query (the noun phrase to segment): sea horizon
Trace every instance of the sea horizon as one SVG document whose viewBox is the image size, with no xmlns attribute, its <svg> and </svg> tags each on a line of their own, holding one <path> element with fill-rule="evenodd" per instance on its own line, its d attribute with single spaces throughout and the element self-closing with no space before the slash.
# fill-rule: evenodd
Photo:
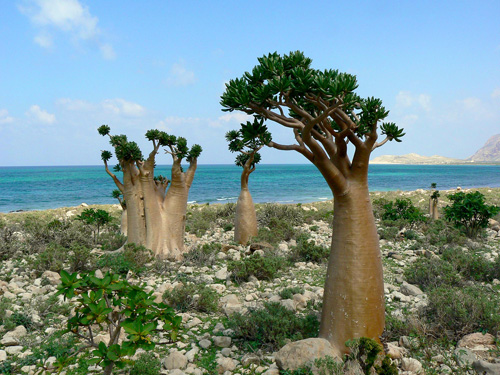
<svg viewBox="0 0 500 375">
<path fill-rule="evenodd" d="M 16 166 L 0 167 L 0 212 L 25 211 L 77 206 L 82 203 L 91 204 L 111 204 L 119 202 L 111 197 L 111 193 L 116 187 L 102 165 L 66 166 Z M 449 190 L 458 188 L 500 187 L 500 165 L 473 165 L 469 164 L 447 165 L 423 165 L 373 164 L 369 167 L 368 182 L 370 191 L 408 191 L 430 188 L 431 183 L 436 183 L 439 190 Z M 258 165 L 256 171 L 250 175 L 249 186 L 254 202 L 305 203 L 332 199 L 332 194 L 326 182 L 318 170 L 311 164 L 263 164 Z M 188 203 L 223 203 L 236 202 L 240 192 L 240 182 L 241 168 L 231 164 L 199 164 L 189 195 Z M 156 167 L 156 174 L 170 175 L 170 164 L 161 164 Z"/>
</svg>

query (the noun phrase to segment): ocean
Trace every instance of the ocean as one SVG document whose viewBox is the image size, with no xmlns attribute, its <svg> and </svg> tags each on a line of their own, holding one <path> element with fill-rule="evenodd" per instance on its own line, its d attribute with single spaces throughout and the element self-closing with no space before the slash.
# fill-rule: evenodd
<svg viewBox="0 0 500 375">
<path fill-rule="evenodd" d="M 118 202 L 111 197 L 111 191 L 117 188 L 102 166 L 0 167 L 0 212 L 8 212 L 20 210 L 39 210 L 62 207 L 76 206 L 82 203 L 93 204 L 112 204 Z M 463 188 L 480 187 L 500 187 L 500 165 L 371 165 L 369 171 L 369 186 L 371 191 L 405 190 L 428 189 L 431 183 L 436 182 L 439 190 L 453 189 L 459 186 Z M 332 199 L 332 194 L 323 178 L 314 166 L 309 164 L 293 165 L 269 165 L 261 164 L 250 176 L 249 188 L 255 202 L 304 203 Z M 189 203 L 219 203 L 236 202 L 239 194 L 241 168 L 231 165 L 199 165 L 189 195 Z M 169 166 L 159 165 L 156 169 L 157 174 L 170 175 Z"/>
</svg>

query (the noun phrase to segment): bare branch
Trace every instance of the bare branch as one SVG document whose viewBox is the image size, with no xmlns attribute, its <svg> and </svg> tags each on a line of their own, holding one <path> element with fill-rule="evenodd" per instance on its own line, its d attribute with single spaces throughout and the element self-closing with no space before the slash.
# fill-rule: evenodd
<svg viewBox="0 0 500 375">
<path fill-rule="evenodd" d="M 111 176 L 117 187 L 121 192 L 122 194 L 124 191 L 124 186 L 121 182 L 116 176 L 116 175 L 112 173 L 109 169 L 107 161 L 104 161 L 105 169 L 108 174 L 109 175 Z"/>
</svg>

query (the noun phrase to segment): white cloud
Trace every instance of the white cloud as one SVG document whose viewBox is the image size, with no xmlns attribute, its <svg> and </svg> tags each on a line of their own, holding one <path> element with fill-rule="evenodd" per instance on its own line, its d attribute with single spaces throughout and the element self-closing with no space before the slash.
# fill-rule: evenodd
<svg viewBox="0 0 500 375">
<path fill-rule="evenodd" d="M 100 47 L 101 53 L 104 59 L 109 60 L 113 60 L 116 58 L 116 54 L 111 44 L 102 44 Z"/>
<path fill-rule="evenodd" d="M 491 94 L 491 97 L 494 98 L 500 98 L 500 88 L 496 88 Z"/>
<path fill-rule="evenodd" d="M 179 63 L 175 63 L 170 70 L 169 75 L 167 79 L 167 84 L 174 86 L 185 86 L 190 85 L 196 82 L 195 72 L 186 69 L 184 61 L 181 60 Z"/>
<path fill-rule="evenodd" d="M 431 111 L 431 98 L 428 94 L 423 94 L 415 95 L 408 91 L 400 91 L 396 97 L 396 106 L 403 108 L 407 108 L 416 105 L 420 107 L 426 111 Z"/>
<path fill-rule="evenodd" d="M 138 103 L 131 102 L 121 98 L 110 99 L 106 99 L 99 103 L 93 103 L 86 101 L 77 99 L 61 98 L 55 102 L 58 105 L 69 111 L 92 112 L 105 112 L 120 116 L 131 117 L 140 117 L 146 114 L 146 109 Z"/>
<path fill-rule="evenodd" d="M 44 48 L 49 48 L 53 47 L 53 40 L 52 36 L 44 32 L 42 32 L 34 38 L 35 43 Z"/>
<path fill-rule="evenodd" d="M 224 115 L 223 115 L 218 118 L 220 121 L 227 122 L 236 122 L 240 123 L 252 120 L 254 116 L 251 116 L 245 113 L 241 112 L 229 112 Z"/>
<path fill-rule="evenodd" d="M 8 110 L 4 109 L 0 109 L 0 124 L 5 124 L 10 123 L 14 121 L 14 118 L 11 116 L 9 116 Z"/>
<path fill-rule="evenodd" d="M 68 34 L 74 42 L 95 40 L 101 51 L 103 58 L 110 60 L 115 58 L 115 54 L 111 45 L 107 43 L 103 43 L 98 40 L 101 32 L 98 26 L 98 17 L 92 15 L 87 7 L 83 5 L 77 0 L 25 0 L 25 5 L 19 5 L 19 10 L 30 19 L 30 20 L 39 30 L 38 34 L 34 37 L 34 41 L 43 48 L 50 48 L 54 46 L 52 31 L 59 31 Z"/>
<path fill-rule="evenodd" d="M 56 120 L 55 114 L 51 114 L 44 110 L 39 107 L 41 106 L 36 105 L 32 105 L 26 113 L 27 116 L 35 120 L 36 121 L 47 124 L 53 124 Z"/>
</svg>

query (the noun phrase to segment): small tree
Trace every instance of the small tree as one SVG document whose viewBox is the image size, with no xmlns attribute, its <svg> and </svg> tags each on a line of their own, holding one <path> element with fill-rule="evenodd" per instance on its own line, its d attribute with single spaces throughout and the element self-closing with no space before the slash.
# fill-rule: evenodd
<svg viewBox="0 0 500 375">
<path fill-rule="evenodd" d="M 239 153 L 235 160 L 235 164 L 243 168 L 241 179 L 241 191 L 237 202 L 236 209 L 234 236 L 234 241 L 241 244 L 246 244 L 251 237 L 258 235 L 257 219 L 254 204 L 248 186 L 249 176 L 255 169 L 256 164 L 260 163 L 261 157 L 258 151 L 271 141 L 271 136 L 262 120 L 255 119 L 253 123 L 249 122 L 241 124 L 241 129 L 229 131 L 226 135 L 226 140 L 229 142 L 228 147 L 230 151 Z"/>
<path fill-rule="evenodd" d="M 70 332 L 84 341 L 86 345 L 83 349 L 92 347 L 92 359 L 88 362 L 102 366 L 104 375 L 109 375 L 115 365 L 121 369 L 127 363 L 131 361 L 126 358 L 134 355 L 137 349 L 152 350 L 156 344 L 152 339 L 151 334 L 157 330 L 158 324 L 161 324 L 162 329 L 170 331 L 170 339 L 175 340 L 182 318 L 177 316 L 172 308 L 163 303 L 156 303 L 152 291 L 148 293 L 144 291 L 142 287 L 131 284 L 126 280 L 115 274 L 107 273 L 102 279 L 95 276 L 94 273 L 70 274 L 63 270 L 61 274 L 61 280 L 56 295 L 63 295 L 65 299 L 72 299 L 77 296 L 74 314 L 68 320 L 66 332 Z M 109 342 L 96 342 L 96 328 L 104 325 L 109 336 Z M 123 330 L 128 334 L 126 339 L 120 343 L 120 334 Z"/>
<path fill-rule="evenodd" d="M 483 194 L 478 191 L 469 193 L 459 192 L 446 196 L 452 201 L 452 205 L 444 206 L 444 214 L 446 219 L 454 224 L 454 226 L 461 230 L 470 238 L 476 237 L 482 229 L 487 227 L 489 219 L 500 212 L 500 207 L 485 204 L 485 198 Z"/>
<path fill-rule="evenodd" d="M 418 208 L 414 206 L 410 199 L 406 198 L 404 199 L 398 199 L 394 202 L 391 201 L 383 206 L 384 212 L 382 215 L 383 220 L 398 221 L 402 220 L 405 224 L 406 222 L 411 229 L 419 222 L 424 222 L 426 218 L 422 211 Z"/>
<path fill-rule="evenodd" d="M 89 208 L 84 210 L 81 214 L 76 217 L 76 220 L 82 221 L 92 227 L 93 236 L 94 240 L 94 244 L 96 244 L 99 238 L 100 230 L 103 226 L 111 222 L 112 221 L 112 217 L 107 211 L 100 209 Z"/>
<path fill-rule="evenodd" d="M 438 190 L 436 190 L 437 184 L 435 183 L 431 183 L 431 187 L 432 193 L 430 197 L 429 204 L 429 217 L 434 220 L 435 220 L 439 219 L 438 204 L 440 194 Z"/>
<path fill-rule="evenodd" d="M 349 352 L 344 343 L 350 339 L 363 336 L 376 339 L 382 334 L 385 323 L 385 309 L 382 265 L 377 232 L 369 195 L 367 174 L 370 156 L 373 150 L 391 140 L 399 142 L 404 132 L 393 123 L 380 123 L 389 115 L 381 100 L 372 97 L 362 98 L 354 92 L 358 85 L 355 76 L 334 70 L 318 70 L 311 68 L 312 60 L 299 51 L 282 56 L 274 53 L 258 58 L 258 64 L 252 70 L 226 84 L 226 89 L 221 98 L 221 104 L 225 111 L 240 111 L 278 124 L 291 130 L 292 142 L 285 144 L 272 141 L 267 145 L 279 150 L 292 150 L 298 152 L 317 167 L 332 191 L 334 198 L 334 212 L 332 242 L 324 294 L 320 333 L 320 337 L 327 339 L 342 352 Z M 348 145 L 355 147 L 352 162 L 348 154 Z M 379 126 L 385 139 L 377 143 Z"/>
<path fill-rule="evenodd" d="M 119 163 L 114 170 L 123 172 L 123 183 L 108 169 L 108 162 L 112 155 L 110 151 L 102 151 L 101 155 L 106 171 L 113 179 L 119 191 L 123 194 L 127 210 L 127 232 L 128 242 L 145 246 L 161 258 L 181 259 L 184 252 L 184 237 L 188 195 L 197 166 L 197 160 L 202 150 L 201 146 L 195 144 L 189 149 L 185 138 L 173 136 L 158 130 L 150 130 L 146 132 L 146 138 L 152 142 L 153 148 L 146 160 L 136 143 L 128 141 L 126 135 L 110 135 L 110 127 L 103 124 L 98 130 L 99 134 L 109 137 Z M 165 147 L 165 152 L 171 155 L 173 162 L 171 170 L 171 180 L 161 175 L 155 177 L 156 157 L 161 147 Z M 185 173 L 181 165 L 183 158 L 189 163 L 189 167 Z"/>
</svg>

